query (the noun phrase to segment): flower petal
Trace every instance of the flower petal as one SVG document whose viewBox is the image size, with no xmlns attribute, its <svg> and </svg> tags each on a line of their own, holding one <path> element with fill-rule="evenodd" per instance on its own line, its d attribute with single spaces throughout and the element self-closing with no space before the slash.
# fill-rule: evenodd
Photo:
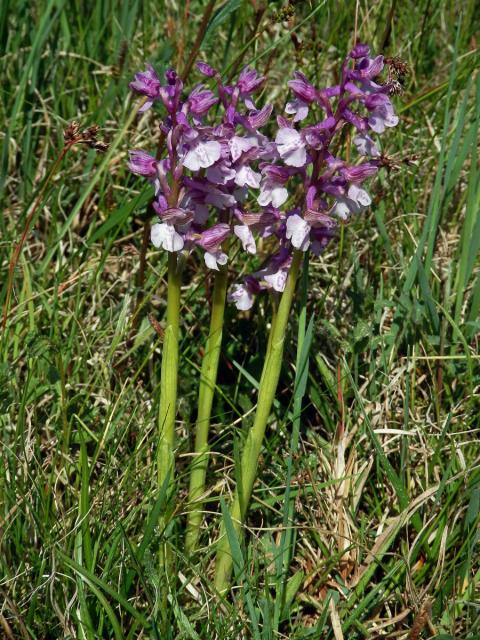
<svg viewBox="0 0 480 640">
<path fill-rule="evenodd" d="M 309 237 L 310 233 L 310 226 L 302 217 L 297 214 L 295 214 L 288 217 L 286 223 L 286 238 L 291 240 L 293 246 L 298 249 L 305 251 L 307 250 L 310 243 Z"/>
<path fill-rule="evenodd" d="M 253 170 L 247 165 L 243 165 L 237 170 L 236 175 L 234 180 L 236 184 L 242 187 L 245 186 L 249 186 L 253 188 L 258 188 L 260 185 L 261 175 Z"/>
<path fill-rule="evenodd" d="M 158 248 L 161 247 L 170 252 L 180 251 L 184 245 L 184 241 L 181 235 L 177 233 L 173 225 L 165 223 L 161 224 L 154 224 L 151 229 L 151 240 L 154 246 Z"/>
<path fill-rule="evenodd" d="M 348 197 L 352 200 L 357 204 L 363 207 L 367 207 L 372 203 L 371 198 L 368 192 L 354 184 L 351 184 L 348 190 Z"/>
<path fill-rule="evenodd" d="M 234 233 L 240 240 L 242 244 L 244 250 L 252 254 L 256 254 L 256 245 L 254 237 L 250 229 L 247 225 L 234 225 Z"/>
<path fill-rule="evenodd" d="M 193 171 L 197 171 L 202 168 L 207 168 L 212 165 L 217 161 L 218 161 L 221 155 L 221 144 L 217 141 L 198 142 L 194 147 L 187 152 L 183 161 L 184 166 Z"/>
<path fill-rule="evenodd" d="M 243 311 L 249 310 L 253 306 L 254 298 L 252 294 L 246 286 L 242 284 L 234 284 L 228 294 L 228 301 L 233 302 L 238 310 Z"/>
<path fill-rule="evenodd" d="M 228 259 L 227 255 L 219 250 L 215 252 L 205 252 L 204 257 L 205 262 L 207 267 L 214 270 L 219 270 L 218 265 L 224 265 L 227 263 Z"/>
</svg>

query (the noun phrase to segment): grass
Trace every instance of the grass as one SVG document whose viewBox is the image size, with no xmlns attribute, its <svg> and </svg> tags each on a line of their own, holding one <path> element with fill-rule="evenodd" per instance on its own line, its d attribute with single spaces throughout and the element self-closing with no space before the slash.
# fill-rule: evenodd
<svg viewBox="0 0 480 640">
<path fill-rule="evenodd" d="M 412 72 L 397 103 L 402 123 L 388 138 L 388 151 L 401 165 L 376 182 L 375 207 L 347 227 L 341 241 L 320 258 L 311 261 L 298 299 L 271 427 L 266 440 L 243 544 L 233 544 L 237 584 L 230 599 L 219 600 L 212 587 L 214 543 L 235 479 L 234 464 L 251 421 L 267 332 L 269 306 L 262 300 L 251 315 L 228 308 L 212 439 L 205 526 L 198 555 L 188 558 L 184 551 L 185 504 L 200 360 L 208 320 L 211 285 L 194 258 L 184 279 L 178 423 L 178 492 L 173 503 L 157 488 L 155 467 L 161 337 L 150 317 L 161 323 L 165 312 L 165 255 L 149 248 L 145 281 L 140 278 L 139 255 L 149 193 L 125 169 L 126 149 L 136 146 L 155 148 L 149 115 L 137 117 L 126 86 L 135 71 L 151 60 L 160 71 L 169 63 L 184 65 L 201 20 L 201 3 L 191 0 L 189 16 L 182 3 L 129 0 L 125 3 L 4 0 L 0 9 L 0 58 L 2 62 L 0 184 L 3 214 L 0 218 L 1 302 L 5 302 L 9 259 L 45 177 L 60 150 L 65 124 L 76 118 L 85 126 L 97 123 L 112 145 L 104 157 L 79 146 L 69 153 L 44 194 L 16 268 L 8 325 L 1 339 L 0 390 L 0 627 L 5 638 L 336 638 L 480 638 L 479 563 L 480 462 L 479 435 L 480 186 L 478 156 L 480 93 L 477 40 L 479 6 L 468 0 L 459 8 L 443 0 L 359 2 L 357 30 L 361 39 L 407 60 Z M 252 60 L 269 78 L 264 97 L 284 105 L 284 79 L 298 67 L 320 84 L 328 79 L 354 36 L 354 2 L 297 3 L 290 23 L 274 20 L 280 5 L 231 0 L 218 4 L 202 44 L 201 57 L 226 70 Z M 156 566 L 158 545 L 167 545 L 175 566 L 165 611 Z"/>
</svg>

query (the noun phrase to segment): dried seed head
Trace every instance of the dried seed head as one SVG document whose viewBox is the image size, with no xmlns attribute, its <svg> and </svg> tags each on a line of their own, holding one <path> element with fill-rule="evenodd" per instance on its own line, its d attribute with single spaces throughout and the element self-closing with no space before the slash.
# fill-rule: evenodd
<svg viewBox="0 0 480 640">
<path fill-rule="evenodd" d="M 386 171 L 397 170 L 403 165 L 411 166 L 415 166 L 418 156 L 414 154 L 415 155 L 405 157 L 400 160 L 397 160 L 389 156 L 382 154 L 378 159 L 379 166 L 383 167 L 388 170 Z"/>
<path fill-rule="evenodd" d="M 93 141 L 89 143 L 90 148 L 92 148 L 101 153 L 103 153 L 107 151 L 109 146 L 107 142 L 101 141 Z"/>
<path fill-rule="evenodd" d="M 104 152 L 108 149 L 108 145 L 106 142 L 96 139 L 101 127 L 95 124 L 82 131 L 80 129 L 80 124 L 76 121 L 72 121 L 67 127 L 64 132 L 64 138 L 65 144 L 71 145 L 76 144 L 85 144 L 99 152 Z"/>
<path fill-rule="evenodd" d="M 72 121 L 67 127 L 64 132 L 64 140 L 66 143 L 73 142 L 74 140 L 78 134 L 80 128 L 80 124 L 76 121 Z"/>
<path fill-rule="evenodd" d="M 388 74 L 387 81 L 385 84 L 388 88 L 390 95 L 399 95 L 403 93 L 405 77 L 410 74 L 410 69 L 407 63 L 402 60 L 398 57 L 391 57 L 383 59 L 388 68 Z"/>
<path fill-rule="evenodd" d="M 398 57 L 389 57 L 384 60 L 385 64 L 389 67 L 389 75 L 398 78 L 404 77 L 410 74 L 410 70 L 409 65 Z"/>
<path fill-rule="evenodd" d="M 295 14 L 295 6 L 290 2 L 287 6 L 274 13 L 273 20 L 276 22 L 284 22 L 290 20 Z"/>
<path fill-rule="evenodd" d="M 400 95 L 404 92 L 404 88 L 402 84 L 399 80 L 393 80 L 388 83 L 389 95 L 393 96 L 396 95 Z"/>
<path fill-rule="evenodd" d="M 97 125 L 92 125 L 86 129 L 82 132 L 82 136 L 84 140 L 91 140 L 95 139 L 98 134 L 100 127 Z"/>
</svg>

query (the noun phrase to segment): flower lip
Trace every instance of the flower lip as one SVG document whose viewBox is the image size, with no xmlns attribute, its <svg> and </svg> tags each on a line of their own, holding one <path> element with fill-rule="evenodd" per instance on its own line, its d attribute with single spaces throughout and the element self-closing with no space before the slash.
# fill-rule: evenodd
<svg viewBox="0 0 480 640">
<path fill-rule="evenodd" d="M 367 134 L 359 134 L 353 138 L 353 142 L 359 154 L 365 156 L 377 157 L 380 156 L 380 151 L 374 140 Z"/>
<path fill-rule="evenodd" d="M 288 102 L 285 107 L 285 112 L 290 115 L 294 115 L 293 122 L 300 122 L 304 120 L 308 115 L 309 111 L 309 107 L 308 103 L 299 98 L 295 97 L 293 101 Z"/>
<path fill-rule="evenodd" d="M 265 282 L 265 288 L 274 290 L 281 293 L 284 290 L 289 269 L 291 264 L 292 258 L 290 250 L 286 247 L 282 247 L 276 254 L 272 256 L 266 265 L 255 274 L 257 277 Z"/>
<path fill-rule="evenodd" d="M 286 238 L 289 239 L 294 247 L 303 251 L 307 250 L 310 244 L 310 238 L 309 240 L 311 224 L 306 220 L 296 213 L 295 213 L 287 218 L 286 225 Z"/>
<path fill-rule="evenodd" d="M 254 300 L 253 296 L 261 290 L 261 288 L 257 280 L 252 276 L 247 276 L 242 284 L 237 283 L 232 286 L 228 294 L 228 301 L 233 302 L 238 310 L 243 311 L 247 311 L 253 306 Z"/>
<path fill-rule="evenodd" d="M 218 265 L 222 266 L 226 264 L 228 260 L 228 256 L 224 253 L 220 251 L 214 251 L 212 252 L 206 251 L 204 255 L 205 265 L 210 269 L 214 270 L 219 271 Z"/>
<path fill-rule="evenodd" d="M 234 225 L 233 231 L 236 236 L 241 240 L 242 246 L 244 250 L 251 254 L 256 254 L 256 245 L 254 237 L 252 232 L 248 225 L 244 224 L 240 225 Z"/>
<path fill-rule="evenodd" d="M 306 164 L 307 158 L 305 144 L 300 133 L 297 130 L 290 127 L 281 127 L 277 133 L 275 140 L 280 155 L 286 164 L 295 167 L 301 167 Z"/>
<path fill-rule="evenodd" d="M 221 146 L 219 142 L 215 140 L 209 141 L 200 141 L 191 148 L 186 154 L 183 160 L 183 165 L 192 171 L 196 171 L 202 168 L 207 168 L 214 164 L 221 157 Z"/>
<path fill-rule="evenodd" d="M 184 239 L 175 229 L 173 225 L 166 223 L 158 223 L 151 226 L 151 241 L 156 248 L 161 247 L 170 252 L 177 252 L 184 248 Z"/>
<path fill-rule="evenodd" d="M 377 133 L 383 133 L 386 127 L 393 127 L 397 125 L 399 121 L 399 117 L 395 115 L 392 104 L 388 102 L 374 109 L 370 114 L 368 120 L 368 124 L 371 129 Z"/>
</svg>

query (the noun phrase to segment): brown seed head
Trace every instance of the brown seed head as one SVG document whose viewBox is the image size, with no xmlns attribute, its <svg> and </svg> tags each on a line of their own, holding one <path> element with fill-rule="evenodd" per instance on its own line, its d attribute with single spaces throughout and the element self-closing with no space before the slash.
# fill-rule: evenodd
<svg viewBox="0 0 480 640">
<path fill-rule="evenodd" d="M 82 135 L 83 139 L 87 140 L 91 140 L 95 139 L 98 134 L 100 127 L 96 124 L 89 127 L 83 131 Z"/>
<path fill-rule="evenodd" d="M 91 141 L 89 144 L 90 148 L 92 148 L 101 153 L 103 153 L 107 151 L 109 146 L 107 142 L 101 141 Z"/>
<path fill-rule="evenodd" d="M 67 143 L 71 142 L 75 139 L 78 134 L 80 128 L 80 124 L 76 121 L 72 121 L 67 127 L 64 132 L 64 141 Z"/>
<path fill-rule="evenodd" d="M 398 57 L 389 57 L 384 60 L 389 68 L 389 75 L 398 78 L 404 77 L 409 75 L 410 69 L 408 64 Z"/>
</svg>

